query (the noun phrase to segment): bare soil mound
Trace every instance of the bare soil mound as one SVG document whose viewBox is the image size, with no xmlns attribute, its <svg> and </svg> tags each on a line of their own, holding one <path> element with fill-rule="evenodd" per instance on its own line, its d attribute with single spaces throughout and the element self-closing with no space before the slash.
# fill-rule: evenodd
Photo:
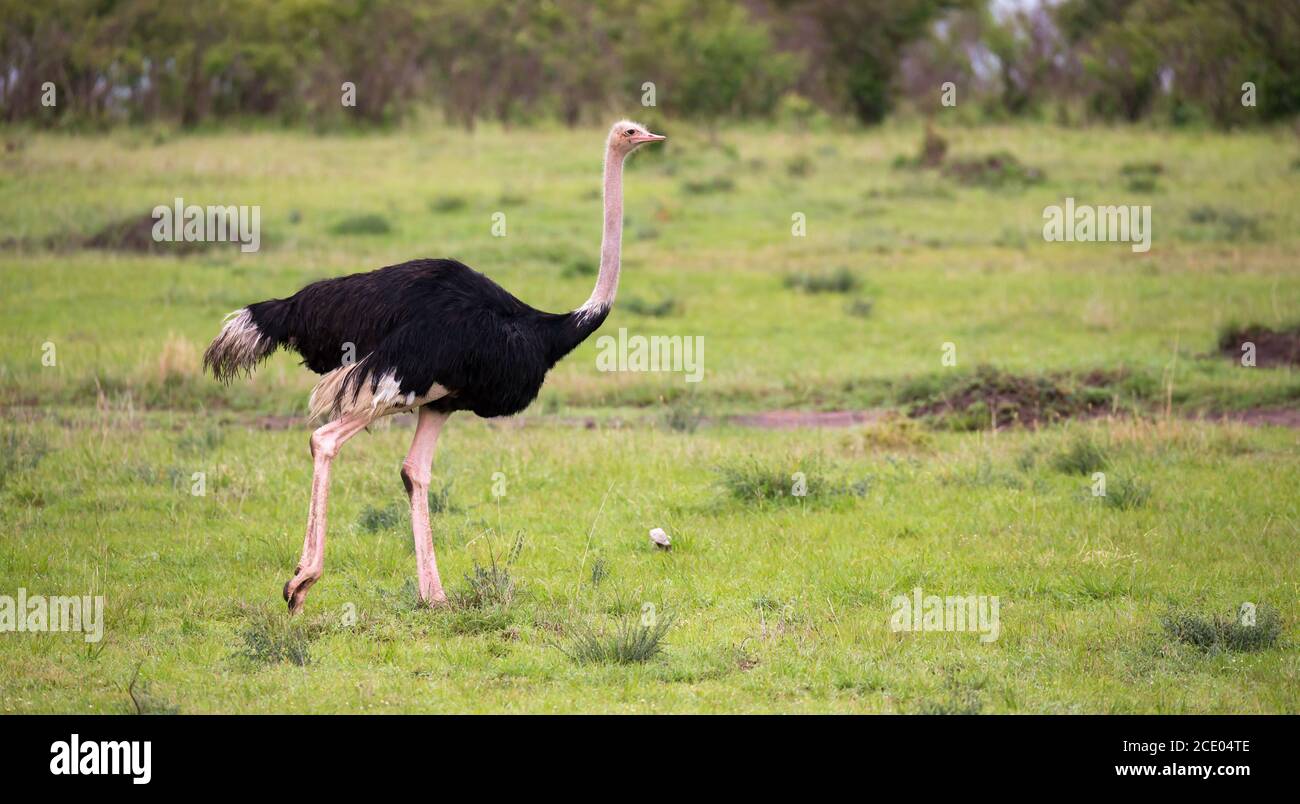
<svg viewBox="0 0 1300 804">
<path fill-rule="evenodd" d="M 159 253 L 182 254 L 199 252 L 220 244 L 208 242 L 156 241 L 152 235 L 155 221 L 151 213 L 140 216 L 135 216 L 110 223 L 89 237 L 81 240 L 80 245 L 85 248 L 136 253 Z"/>
<path fill-rule="evenodd" d="M 1273 367 L 1293 365 L 1300 365 L 1300 325 L 1277 330 L 1258 325 L 1230 328 L 1220 337 L 1219 348 L 1222 354 L 1234 360 L 1240 360 L 1244 354 L 1243 347 L 1249 343 L 1255 346 L 1255 365 L 1259 367 Z"/>
<path fill-rule="evenodd" d="M 941 385 L 923 383 L 904 389 L 900 395 L 902 401 L 908 404 L 908 415 L 947 429 L 974 430 L 996 427 L 1021 426 L 1033 427 L 1074 418 L 1100 415 L 1112 408 L 1117 391 L 1115 387 L 1128 376 L 1122 371 L 1095 371 L 1079 376 L 1062 374 L 1020 375 L 983 365 L 971 374 L 958 377 Z"/>
</svg>

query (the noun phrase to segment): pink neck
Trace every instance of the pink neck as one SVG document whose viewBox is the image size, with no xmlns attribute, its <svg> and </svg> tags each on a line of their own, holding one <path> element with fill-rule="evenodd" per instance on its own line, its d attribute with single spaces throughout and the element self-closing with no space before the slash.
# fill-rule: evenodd
<svg viewBox="0 0 1300 804">
<path fill-rule="evenodd" d="M 599 309 L 607 309 L 612 306 L 617 290 L 620 268 L 621 242 L 623 219 L 623 197 L 622 184 L 624 155 L 617 153 L 611 148 L 607 148 L 604 167 L 604 221 L 599 272 L 596 284 L 589 298 L 579 310 L 585 312 L 594 312 Z"/>
</svg>

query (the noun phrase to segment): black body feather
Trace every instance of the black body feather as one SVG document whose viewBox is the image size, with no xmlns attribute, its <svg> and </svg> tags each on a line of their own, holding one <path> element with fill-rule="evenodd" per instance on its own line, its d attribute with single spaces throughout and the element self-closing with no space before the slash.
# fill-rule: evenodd
<svg viewBox="0 0 1300 804">
<path fill-rule="evenodd" d="M 355 393 L 367 381 L 372 389 L 391 371 L 399 381 L 401 393 L 424 394 L 435 382 L 451 392 L 428 405 L 442 411 L 467 410 L 485 418 L 519 413 L 534 400 L 548 371 L 603 323 L 609 309 L 592 310 L 590 315 L 545 313 L 527 305 L 482 274 L 453 259 L 420 259 L 372 271 L 311 283 L 289 298 L 264 301 L 247 307 L 253 321 L 262 334 L 277 346 L 296 350 L 310 370 L 323 374 L 342 366 L 350 343 L 357 367 L 339 394 Z"/>
</svg>

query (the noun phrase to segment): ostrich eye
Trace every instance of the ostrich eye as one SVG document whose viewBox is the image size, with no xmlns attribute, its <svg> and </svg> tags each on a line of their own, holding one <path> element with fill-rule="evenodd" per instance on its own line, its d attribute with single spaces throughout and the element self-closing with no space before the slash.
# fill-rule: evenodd
<svg viewBox="0 0 1300 804">
<path fill-rule="evenodd" d="M 629 129 L 625 132 L 626 136 L 632 136 L 636 133 L 634 129 Z"/>
</svg>

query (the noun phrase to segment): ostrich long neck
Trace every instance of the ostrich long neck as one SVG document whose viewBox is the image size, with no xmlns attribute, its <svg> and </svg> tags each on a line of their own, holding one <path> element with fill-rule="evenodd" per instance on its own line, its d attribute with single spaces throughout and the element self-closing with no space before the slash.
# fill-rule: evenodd
<svg viewBox="0 0 1300 804">
<path fill-rule="evenodd" d="M 615 298 L 619 278 L 623 209 L 622 179 L 624 155 L 616 152 L 613 148 L 607 148 L 604 169 L 604 220 L 599 271 L 595 286 L 587 301 L 580 307 L 567 314 L 554 316 L 555 328 L 549 331 L 548 357 L 552 365 L 569 353 L 601 326 L 607 316 Z"/>
<path fill-rule="evenodd" d="M 620 269 L 621 243 L 623 220 L 623 155 L 615 152 L 613 148 L 607 148 L 604 166 L 603 193 L 604 203 L 604 218 L 599 269 L 596 284 L 588 300 L 580 309 L 585 317 L 607 310 L 612 306 L 617 290 Z"/>
</svg>

